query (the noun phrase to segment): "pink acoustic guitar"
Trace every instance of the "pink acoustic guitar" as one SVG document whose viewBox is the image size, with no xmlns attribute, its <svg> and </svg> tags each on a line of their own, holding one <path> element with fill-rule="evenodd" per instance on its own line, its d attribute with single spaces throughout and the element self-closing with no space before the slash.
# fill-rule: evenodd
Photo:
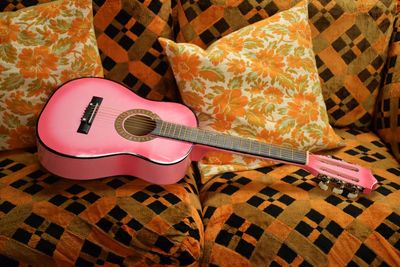
<svg viewBox="0 0 400 267">
<path fill-rule="evenodd" d="M 81 78 L 69 82 L 60 87 L 51 97 L 40 115 L 37 126 L 38 154 L 41 164 L 51 172 L 61 177 L 85 180 L 117 175 L 132 175 L 157 184 L 168 184 L 177 182 L 184 176 L 192 160 L 200 160 L 206 152 L 212 149 L 225 150 L 300 166 L 320 178 L 320 188 L 327 189 L 329 184 L 333 184 L 335 192 L 340 193 L 344 188 L 350 191 L 349 197 L 355 197 L 358 192 L 368 193 L 373 189 L 377 182 L 370 170 L 325 156 L 314 155 L 310 153 L 205 130 L 197 128 L 197 120 L 193 112 L 183 104 L 151 101 L 141 98 L 120 84 L 105 79 L 95 78 Z"/>
</svg>

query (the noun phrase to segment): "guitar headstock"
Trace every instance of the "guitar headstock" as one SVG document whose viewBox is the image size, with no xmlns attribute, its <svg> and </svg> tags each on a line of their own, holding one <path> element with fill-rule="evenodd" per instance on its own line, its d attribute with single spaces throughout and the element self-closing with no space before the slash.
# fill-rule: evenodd
<svg viewBox="0 0 400 267">
<path fill-rule="evenodd" d="M 333 185 L 333 192 L 340 194 L 342 193 L 344 189 L 349 190 L 348 198 L 356 198 L 359 192 L 367 194 L 371 192 L 376 187 L 377 181 L 370 170 L 364 167 L 352 164 L 326 156 L 309 154 L 308 161 L 305 168 L 310 171 L 312 174 L 317 176 L 320 180 L 319 185 L 323 190 L 328 190 L 329 184 Z"/>
</svg>

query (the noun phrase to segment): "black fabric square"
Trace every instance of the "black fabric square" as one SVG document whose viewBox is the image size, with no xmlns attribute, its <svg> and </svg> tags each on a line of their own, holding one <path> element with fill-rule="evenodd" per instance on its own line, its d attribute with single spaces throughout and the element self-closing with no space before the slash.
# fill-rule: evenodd
<svg viewBox="0 0 400 267">
<path fill-rule="evenodd" d="M 361 244 L 361 245 L 357 252 L 356 253 L 357 256 L 364 261 L 369 264 L 371 264 L 374 260 L 376 257 L 376 255 L 373 251 L 363 244 Z"/>
<path fill-rule="evenodd" d="M 65 208 L 66 210 L 71 212 L 75 214 L 79 214 L 85 210 L 86 208 L 85 206 L 79 203 L 75 202 L 73 203 L 72 203 Z"/>
<path fill-rule="evenodd" d="M 84 191 L 86 189 L 78 185 L 74 185 L 65 190 L 66 191 L 74 195 L 76 195 Z"/>
<path fill-rule="evenodd" d="M 10 170 L 14 172 L 16 172 L 20 170 L 26 166 L 27 165 L 20 163 L 18 163 L 8 168 Z"/>
<path fill-rule="evenodd" d="M 32 228 L 39 228 L 40 225 L 44 222 L 44 218 L 40 216 L 33 213 L 24 221 L 27 225 L 34 227 Z"/>
<path fill-rule="evenodd" d="M 385 239 L 388 239 L 396 232 L 384 223 L 383 223 L 379 225 L 376 229 L 377 232 L 382 235 Z"/>
<path fill-rule="evenodd" d="M 116 189 L 124 185 L 125 183 L 118 179 L 112 179 L 111 181 L 107 182 L 107 185 L 115 189 Z"/>
<path fill-rule="evenodd" d="M 158 194 L 159 194 L 165 191 L 165 190 L 162 186 L 154 184 L 147 186 L 146 189 L 147 190 L 153 193 Z"/>
<path fill-rule="evenodd" d="M 226 222 L 226 224 L 233 227 L 238 228 L 245 222 L 245 219 L 242 218 L 235 214 L 232 214 L 228 219 Z"/>
<path fill-rule="evenodd" d="M 82 197 L 82 199 L 83 199 L 92 204 L 98 200 L 99 199 L 101 198 L 97 195 L 91 192 Z"/>
<path fill-rule="evenodd" d="M 114 238 L 118 241 L 128 246 L 129 246 L 130 242 L 132 239 L 132 238 L 127 232 L 120 228 L 115 234 Z"/>
<path fill-rule="evenodd" d="M 215 207 L 209 206 L 207 207 L 206 208 L 204 212 L 203 218 L 206 219 L 212 218 L 211 217 L 214 213 L 216 209 Z"/>
<path fill-rule="evenodd" d="M 157 200 L 153 202 L 148 205 L 149 208 L 153 210 L 156 214 L 160 214 L 161 213 L 168 208 L 166 207 L 168 206 L 166 206 L 162 203 L 159 201 Z"/>
<path fill-rule="evenodd" d="M 163 236 L 159 236 L 156 242 L 155 241 L 155 246 L 156 246 L 161 249 L 165 252 L 168 253 L 174 245 L 174 243 L 172 242 L 167 238 Z"/>
<path fill-rule="evenodd" d="M 37 249 L 42 252 L 50 256 L 52 256 L 56 247 L 55 245 L 46 240 L 42 239 L 40 239 L 36 247 L 36 249 Z"/>
<path fill-rule="evenodd" d="M 221 34 L 225 32 L 225 31 L 229 29 L 229 26 L 224 19 L 220 19 L 219 21 L 214 24 L 214 26 Z"/>
<path fill-rule="evenodd" d="M 102 250 L 101 247 L 96 244 L 95 244 L 88 240 L 85 240 L 85 241 L 82 247 L 81 251 L 85 253 L 94 257 L 99 257 Z"/>
<path fill-rule="evenodd" d="M 115 21 L 116 20 L 122 25 L 123 25 L 127 24 L 131 17 L 131 15 L 126 12 L 126 11 L 122 9 L 115 17 Z"/>
<path fill-rule="evenodd" d="M 327 19 L 323 16 L 315 22 L 314 25 L 318 30 L 320 32 L 324 31 L 326 29 L 330 26 L 330 23 L 328 19 Z"/>
<path fill-rule="evenodd" d="M 108 214 L 112 217 L 118 221 L 120 221 L 125 217 L 128 215 L 127 212 L 122 209 L 118 206 L 115 206 Z"/>
<path fill-rule="evenodd" d="M 306 214 L 306 218 L 307 217 L 313 221 L 318 224 L 324 219 L 324 216 L 318 212 L 312 209 Z"/>
<path fill-rule="evenodd" d="M 283 259 L 288 263 L 292 263 L 297 256 L 296 252 L 294 251 L 285 244 L 282 244 L 282 245 L 277 254 L 277 255 Z"/>
<path fill-rule="evenodd" d="M 49 202 L 57 206 L 60 206 L 61 205 L 68 200 L 68 198 L 62 195 L 57 195 L 55 196 L 49 200 Z"/>
<path fill-rule="evenodd" d="M 8 165 L 9 165 L 14 162 L 15 161 L 13 161 L 9 159 L 5 159 L 0 162 L 0 167 L 4 167 Z"/>
<path fill-rule="evenodd" d="M 32 234 L 23 229 L 19 228 L 15 231 L 15 232 L 12 237 L 13 239 L 25 244 L 27 244 L 29 241 L 32 235 Z"/>
<path fill-rule="evenodd" d="M 260 192 L 260 193 L 268 196 L 271 197 L 278 193 L 278 191 L 269 187 L 267 187 L 263 188 Z"/>
<path fill-rule="evenodd" d="M 294 199 L 289 196 L 285 194 L 283 195 L 277 200 L 287 205 L 288 206 L 296 200 Z"/>
<path fill-rule="evenodd" d="M 124 265 L 123 264 L 124 258 L 115 254 L 111 252 L 108 255 L 106 260 L 111 263 L 114 263 L 119 265 L 120 266 Z"/>
<path fill-rule="evenodd" d="M 216 243 L 219 244 L 224 245 L 222 246 L 228 247 L 229 244 L 233 236 L 233 234 L 225 230 L 221 230 L 218 234 L 215 240 Z"/>
<path fill-rule="evenodd" d="M 16 207 L 17 206 L 8 201 L 4 201 L 4 202 L 0 204 L 0 211 L 6 214 Z"/>
<path fill-rule="evenodd" d="M 331 221 L 327 226 L 326 228 L 328 232 L 332 234 L 334 237 L 338 238 L 341 233 L 343 232 L 343 228 L 335 222 L 333 221 Z"/>
<path fill-rule="evenodd" d="M 90 267 L 95 265 L 93 263 L 86 260 L 80 257 L 79 256 L 75 263 L 75 266 L 80 267 Z"/>
<path fill-rule="evenodd" d="M 61 239 L 60 238 L 64 232 L 64 228 L 54 223 L 50 223 L 50 224 L 47 228 L 45 232 L 50 235 L 57 239 Z"/>
<path fill-rule="evenodd" d="M 165 200 L 166 200 L 173 205 L 174 205 L 178 203 L 182 201 L 175 195 L 171 193 L 169 193 L 167 194 L 164 196 L 163 196 Z"/>
<path fill-rule="evenodd" d="M 239 188 L 235 186 L 231 185 L 227 185 L 224 189 L 220 190 L 222 191 L 220 192 L 228 195 L 232 195 L 239 190 Z"/>
<path fill-rule="evenodd" d="M 343 211 L 350 215 L 354 217 L 356 217 L 362 213 L 362 210 L 359 208 L 351 204 L 348 205 L 348 206 L 343 209 Z"/>
<path fill-rule="evenodd" d="M 264 230 L 260 227 L 254 224 L 251 224 L 246 231 L 247 234 L 253 237 L 257 240 L 261 237 L 264 232 Z"/>
<path fill-rule="evenodd" d="M 251 197 L 248 201 L 247 199 L 247 203 L 255 207 L 257 207 L 263 203 L 264 201 L 263 199 L 257 196 L 255 196 Z"/>
<path fill-rule="evenodd" d="M 253 252 L 255 247 L 254 246 L 243 239 L 240 239 L 236 248 L 235 249 L 236 253 L 237 252 L 248 259 L 250 258 Z"/>
<path fill-rule="evenodd" d="M 283 209 L 273 204 L 270 205 L 264 209 L 265 212 L 271 215 L 276 218 L 277 217 L 283 212 Z"/>
<path fill-rule="evenodd" d="M 136 192 L 136 193 L 132 195 L 132 199 L 133 198 L 139 202 L 142 203 L 147 200 L 150 196 L 147 194 L 141 191 L 140 191 Z"/>
<path fill-rule="evenodd" d="M 132 218 L 127 224 L 128 226 L 136 231 L 138 231 L 143 228 L 143 225 L 138 221 Z"/>
<path fill-rule="evenodd" d="M 113 225 L 113 223 L 104 218 L 102 218 L 95 224 L 104 231 L 106 232 L 110 231 Z"/>
<path fill-rule="evenodd" d="M 318 247 L 324 252 L 327 254 L 330 250 L 332 248 L 333 244 L 330 240 L 323 235 L 321 234 L 314 242 L 314 244 Z"/>
<path fill-rule="evenodd" d="M 122 82 L 129 87 L 133 87 L 138 81 L 138 79 L 136 77 L 129 73 L 123 80 Z"/>
<path fill-rule="evenodd" d="M 331 195 L 325 199 L 325 201 L 335 206 L 336 206 L 341 203 L 342 203 L 342 201 L 339 197 L 332 195 Z"/>
<path fill-rule="evenodd" d="M 295 230 L 302 234 L 302 235 L 306 236 L 306 237 L 310 235 L 313 230 L 313 228 L 306 223 L 302 221 L 295 227 Z"/>
</svg>

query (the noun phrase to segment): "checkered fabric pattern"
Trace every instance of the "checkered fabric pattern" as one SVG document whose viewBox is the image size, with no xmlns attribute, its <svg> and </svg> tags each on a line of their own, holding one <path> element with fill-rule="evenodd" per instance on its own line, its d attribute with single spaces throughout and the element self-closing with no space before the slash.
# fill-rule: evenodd
<svg viewBox="0 0 400 267">
<path fill-rule="evenodd" d="M 157 41 L 157 37 L 173 38 L 172 26 L 174 21 L 172 17 L 175 4 L 175 0 L 164 1 L 160 0 L 143 1 L 135 0 L 93 0 L 94 25 L 96 32 L 97 41 L 104 71 L 105 77 L 125 85 L 142 97 L 154 100 L 174 101 L 179 99 L 177 87 L 171 70 L 163 53 L 163 49 Z M 50 2 L 54 0 L 36 0 L 31 1 L 21 0 L 0 1 L 0 11 L 12 11 L 42 3 Z"/>
<path fill-rule="evenodd" d="M 0 230 L 0 265 L 7 261 L 12 266 L 26 264 L 36 266 L 53 266 L 57 265 L 76 266 L 114 265 L 121 266 L 143 266 L 156 264 L 185 265 L 194 265 L 199 259 L 201 254 L 203 238 L 200 203 L 196 185 L 191 172 L 177 184 L 165 186 L 154 185 L 132 177 L 114 177 L 90 181 L 75 181 L 58 178 L 41 169 L 34 154 L 27 152 L 13 152 L 8 155 L 3 153 L 0 157 Z"/>
<path fill-rule="evenodd" d="M 150 0 L 152 1 L 126 0 L 105 0 L 107 1 L 93 0 L 94 18 L 94 24 L 96 31 L 97 40 L 105 72 L 105 77 L 123 84 L 129 87 L 139 95 L 143 97 L 155 100 L 177 100 L 177 89 L 172 72 L 163 53 L 163 50 L 157 39 L 158 37 L 173 38 L 172 24 L 173 25 L 172 11 L 174 7 L 174 1 Z"/>
<path fill-rule="evenodd" d="M 381 91 L 381 94 L 377 102 L 377 110 L 375 120 L 375 128 L 382 140 L 390 147 L 392 152 L 400 163 L 400 58 L 400 19 L 397 19 L 395 25 L 390 46 L 386 68 L 386 73 L 384 81 L 384 85 Z"/>
<path fill-rule="evenodd" d="M 382 71 L 386 58 L 388 44 L 392 30 L 396 9 L 396 2 L 391 0 L 376 1 L 372 0 L 358 1 L 310 0 L 309 7 L 309 19 L 313 35 L 313 45 L 318 69 L 322 84 L 323 92 L 331 124 L 340 127 L 347 126 L 368 127 L 371 123 L 377 96 L 381 82 Z M 239 1 L 196 1 L 180 0 L 177 5 L 178 17 L 177 42 L 190 42 L 205 48 L 217 39 L 245 26 L 265 18 L 296 4 L 300 0 L 290 1 L 266 0 L 262 1 L 245 0 Z"/>
<path fill-rule="evenodd" d="M 369 195 L 361 195 L 355 199 L 345 198 L 346 193 L 338 195 L 320 189 L 315 178 L 305 171 L 295 166 L 281 165 L 250 171 L 234 173 L 226 173 L 213 179 L 201 189 L 200 196 L 203 206 L 203 221 L 205 229 L 205 244 L 203 260 L 211 266 L 230 266 L 234 263 L 238 266 L 376 266 L 400 266 L 400 209 L 398 200 L 400 196 L 400 166 L 377 136 L 372 133 L 346 129 L 337 133 L 346 139 L 346 146 L 332 154 L 342 159 L 371 168 L 378 181 L 378 188 Z"/>
</svg>

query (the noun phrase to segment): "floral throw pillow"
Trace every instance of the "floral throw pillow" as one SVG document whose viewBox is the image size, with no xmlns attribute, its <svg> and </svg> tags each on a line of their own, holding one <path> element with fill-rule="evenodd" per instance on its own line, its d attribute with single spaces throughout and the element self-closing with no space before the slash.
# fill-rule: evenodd
<svg viewBox="0 0 400 267">
<path fill-rule="evenodd" d="M 102 76 L 103 72 L 93 27 L 93 20 L 91 0 L 61 0 L 22 9 L 14 12 L 0 12 L 0 150 L 5 150 L 35 146 L 35 128 L 37 117 L 49 96 L 54 90 L 68 80 L 85 76 Z"/>
<path fill-rule="evenodd" d="M 335 148 L 341 145 L 341 140 L 334 132 L 329 124 L 313 53 L 310 28 L 308 22 L 306 1 L 266 19 L 245 27 L 218 40 L 205 50 L 193 44 L 178 43 L 165 39 L 160 39 L 174 72 L 184 103 L 193 109 L 198 117 L 201 128 L 213 130 L 294 148 L 314 151 Z M 221 172 L 251 169 L 267 165 L 270 162 L 219 152 L 209 153 L 198 165 L 204 178 Z"/>
</svg>

